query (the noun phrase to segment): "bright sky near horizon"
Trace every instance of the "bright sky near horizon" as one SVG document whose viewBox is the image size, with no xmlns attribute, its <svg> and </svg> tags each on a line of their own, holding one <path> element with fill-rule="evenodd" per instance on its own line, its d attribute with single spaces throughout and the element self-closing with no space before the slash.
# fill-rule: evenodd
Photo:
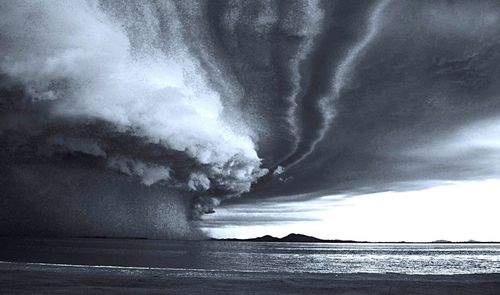
<svg viewBox="0 0 500 295">
<path fill-rule="evenodd" d="M 500 215 L 497 211 L 500 207 L 500 180 L 487 180 L 483 181 L 453 182 L 423 190 L 402 192 L 385 192 L 353 196 L 327 196 L 307 201 L 293 202 L 286 202 L 282 199 L 267 201 L 260 204 L 240 204 L 219 208 L 216 213 L 205 217 L 205 224 L 212 224 L 218 220 L 223 221 L 224 225 L 203 228 L 210 235 L 217 238 L 249 238 L 268 234 L 280 237 L 292 233 L 301 233 L 325 239 L 345 239 L 375 241 L 431 241 L 443 239 L 454 241 L 476 240 L 481 241 L 500 241 L 500 232 L 497 227 L 500 223 Z"/>
</svg>

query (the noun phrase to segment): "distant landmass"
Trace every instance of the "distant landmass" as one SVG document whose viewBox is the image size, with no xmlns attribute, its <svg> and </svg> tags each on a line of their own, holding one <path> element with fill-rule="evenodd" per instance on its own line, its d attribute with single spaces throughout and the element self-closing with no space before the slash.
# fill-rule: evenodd
<svg viewBox="0 0 500 295">
<path fill-rule="evenodd" d="M 291 242 L 314 243 L 500 243 L 498 242 L 483 242 L 472 240 L 466 241 L 454 242 L 446 240 L 437 240 L 430 242 L 408 242 L 404 241 L 390 242 L 385 241 L 372 242 L 366 241 L 344 240 L 337 239 L 329 240 L 321 239 L 311 236 L 300 234 L 293 233 L 281 238 L 276 237 L 269 235 L 265 235 L 260 237 L 245 239 L 227 238 L 229 239 L 213 239 L 211 240 L 228 241 L 236 241 L 259 242 Z"/>
<path fill-rule="evenodd" d="M 336 239 L 332 240 L 327 240 L 316 238 L 316 237 L 299 234 L 292 233 L 282 238 L 278 238 L 270 235 L 267 235 L 259 237 L 247 239 L 219 239 L 217 240 L 236 241 L 262 242 L 304 242 L 325 243 L 369 243 L 365 241 L 343 240 Z"/>
<path fill-rule="evenodd" d="M 292 233 L 282 238 L 280 238 L 269 235 L 265 235 L 260 237 L 244 239 L 230 238 L 223 239 L 211 238 L 208 240 L 217 241 L 234 241 L 257 242 L 286 242 L 309 243 L 387 243 L 410 244 L 449 244 L 500 244 L 500 241 L 478 241 L 474 240 L 462 241 L 452 241 L 441 239 L 432 241 L 420 242 L 394 241 L 360 241 L 352 240 L 330 239 L 322 239 L 302 234 Z M 94 239 L 114 239 L 121 240 L 119 239 L 130 240 L 150 240 L 149 238 L 141 237 L 118 237 L 96 236 L 80 236 L 75 238 Z M 8 237 L 0 237 L 1 238 L 10 238 Z"/>
</svg>

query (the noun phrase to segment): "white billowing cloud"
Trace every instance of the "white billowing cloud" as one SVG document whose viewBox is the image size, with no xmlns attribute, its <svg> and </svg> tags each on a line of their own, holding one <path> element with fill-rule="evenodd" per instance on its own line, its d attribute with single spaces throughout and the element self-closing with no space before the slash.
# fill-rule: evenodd
<svg viewBox="0 0 500 295">
<path fill-rule="evenodd" d="M 3 37 L 2 52 L 3 58 L 0 63 L 0 73 L 9 77 L 14 83 L 22 84 L 34 103 L 48 100 L 52 102 L 52 114 L 54 118 L 95 119 L 110 123 L 120 132 L 144 138 L 148 141 L 186 154 L 200 163 L 216 167 L 212 171 L 216 179 L 226 177 L 248 183 L 247 188 L 261 174 L 260 163 L 253 141 L 248 135 L 232 128 L 222 117 L 223 106 L 220 96 L 209 87 L 200 66 L 183 45 L 182 34 L 176 28 L 175 17 L 165 19 L 171 22 L 172 34 L 168 36 L 173 46 L 153 46 L 165 43 L 165 36 L 158 36 L 159 24 L 155 19 L 122 19 L 130 23 L 122 24 L 108 15 L 99 4 L 89 1 L 35 1 L 31 2 L 8 2 L 3 4 L 0 16 L 0 33 Z M 145 21 L 151 28 L 139 34 L 128 32 L 127 26 L 134 21 Z M 152 174 L 167 176 L 166 169 Z M 148 183 L 157 181 L 156 176 L 150 176 Z M 156 17 L 149 13 L 145 18 Z M 145 171 L 142 176 L 148 178 Z"/>
<path fill-rule="evenodd" d="M 145 163 L 141 161 L 132 159 L 122 156 L 110 156 L 107 162 L 108 167 L 115 170 L 123 173 L 130 176 L 137 176 L 141 178 L 143 184 L 149 186 L 157 182 L 162 181 L 166 181 L 170 180 L 170 175 L 171 171 L 169 167 L 165 166 L 159 166 L 155 164 L 149 163 Z"/>
<path fill-rule="evenodd" d="M 69 137 L 55 136 L 48 139 L 47 141 L 52 147 L 54 145 L 56 152 L 58 148 L 72 152 L 77 152 L 104 158 L 108 155 L 106 153 L 100 145 L 98 141 L 89 138 Z"/>
<path fill-rule="evenodd" d="M 189 189 L 193 191 L 205 191 L 209 189 L 210 187 L 210 180 L 204 173 L 198 172 L 192 172 L 190 176 L 187 184 Z"/>
<path fill-rule="evenodd" d="M 452 182 L 424 190 L 401 192 L 385 192 L 348 197 L 328 196 L 303 202 L 281 203 L 269 203 L 259 207 L 261 213 L 246 214 L 244 225 L 227 222 L 225 226 L 204 229 L 211 235 L 217 237 L 253 237 L 268 234 L 283 236 L 293 232 L 313 235 L 322 238 L 379 241 L 430 241 L 444 239 L 456 241 L 478 240 L 483 241 L 500 241 L 500 235 L 496 227 L 500 222 L 500 216 L 497 212 L 500 205 L 498 193 L 500 189 L 500 180 L 493 180 L 462 182 Z M 222 219 L 231 220 L 235 210 L 240 214 L 246 210 L 256 210 L 254 204 L 250 209 L 239 204 L 228 208 L 219 208 L 215 214 L 204 217 L 206 224 Z M 272 216 L 287 217 L 295 216 L 299 220 L 291 222 L 277 222 Z M 268 223 L 252 222 L 256 214 L 259 215 L 259 221 L 268 219 Z"/>
</svg>

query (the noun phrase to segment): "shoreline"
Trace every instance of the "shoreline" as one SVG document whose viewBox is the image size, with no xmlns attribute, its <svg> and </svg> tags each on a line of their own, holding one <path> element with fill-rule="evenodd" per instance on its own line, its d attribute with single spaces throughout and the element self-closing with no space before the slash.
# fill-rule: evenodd
<svg viewBox="0 0 500 295">
<path fill-rule="evenodd" d="M 67 265 L 10 262 L 0 262 L 0 294 L 166 294 L 321 294 L 500 294 L 500 273 L 484 274 L 424 275 L 412 275 L 392 273 L 381 274 L 377 273 L 334 273 L 328 274 L 298 273 L 225 271 L 186 269 L 143 268 Z"/>
<path fill-rule="evenodd" d="M 172 242 L 239 242 L 262 243 L 305 243 L 336 244 L 429 244 L 433 245 L 446 244 L 489 244 L 496 245 L 500 244 L 500 241 L 420 241 L 368 241 L 346 240 L 322 240 L 322 239 L 306 241 L 297 241 L 283 240 L 280 238 L 275 238 L 278 240 L 262 240 L 261 237 L 245 239 L 231 238 L 222 238 L 224 239 L 211 238 L 196 240 L 188 240 L 176 239 L 172 240 L 164 239 L 154 239 L 139 237 L 115 237 L 93 236 L 58 237 L 40 237 L 18 236 L 0 236 L 0 241 L 84 241 L 89 240 L 112 241 L 149 241 Z"/>
</svg>

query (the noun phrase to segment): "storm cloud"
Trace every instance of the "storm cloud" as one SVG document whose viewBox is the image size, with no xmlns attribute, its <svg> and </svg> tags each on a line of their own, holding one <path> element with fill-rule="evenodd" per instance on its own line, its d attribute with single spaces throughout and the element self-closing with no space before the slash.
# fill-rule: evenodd
<svg viewBox="0 0 500 295">
<path fill-rule="evenodd" d="M 267 204 L 266 199 L 298 202 L 330 194 L 354 195 L 360 193 L 428 187 L 441 182 L 498 177 L 499 148 L 497 123 L 500 112 L 499 85 L 500 5 L 492 1 L 154 1 L 146 3 L 131 1 L 6 1 L 0 5 L 0 153 L 1 235 L 105 236 L 133 236 L 165 238 L 202 238 L 196 221 L 219 206 L 245 203 L 245 208 Z"/>
</svg>

